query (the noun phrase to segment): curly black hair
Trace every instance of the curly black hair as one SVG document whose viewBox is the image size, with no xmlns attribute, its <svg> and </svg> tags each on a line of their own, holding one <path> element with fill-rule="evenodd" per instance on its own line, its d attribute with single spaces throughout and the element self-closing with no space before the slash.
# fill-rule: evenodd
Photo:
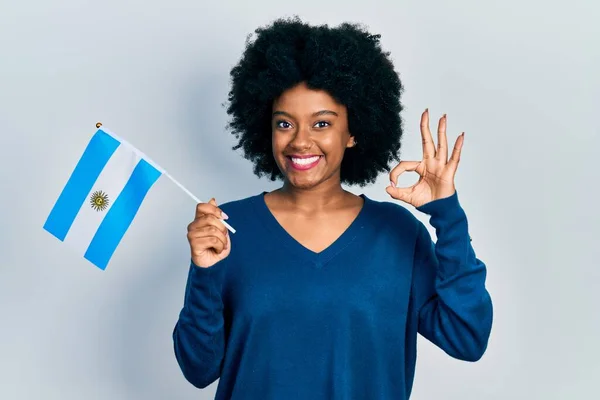
<svg viewBox="0 0 600 400">
<path fill-rule="evenodd" d="M 359 144 L 345 153 L 341 167 L 341 183 L 364 186 L 375 181 L 380 172 L 389 171 L 389 163 L 394 160 L 399 161 L 400 140 L 403 133 L 402 120 L 400 114 L 403 108 L 400 99 L 403 87 L 390 59 L 389 53 L 382 50 L 380 44 L 380 35 L 371 34 L 358 24 L 344 23 L 334 28 L 327 25 L 312 26 L 295 17 L 288 19 L 277 19 L 269 26 L 257 28 L 255 41 L 248 36 L 241 60 L 230 70 L 231 88 L 228 97 L 227 114 L 231 116 L 228 127 L 239 141 L 232 149 L 243 149 L 244 157 L 254 163 L 254 173 L 260 177 L 266 175 L 273 181 L 283 177 L 273 157 L 271 146 L 271 129 L 272 107 L 274 100 L 286 90 L 302 82 L 311 88 L 325 90 L 337 101 L 347 107 L 349 130 Z"/>
</svg>

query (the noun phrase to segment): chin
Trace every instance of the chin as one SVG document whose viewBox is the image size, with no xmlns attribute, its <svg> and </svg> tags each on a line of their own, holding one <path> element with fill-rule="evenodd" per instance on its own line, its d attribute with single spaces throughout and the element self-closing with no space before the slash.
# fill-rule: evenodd
<svg viewBox="0 0 600 400">
<path fill-rule="evenodd" d="M 305 179 L 294 177 L 287 176 L 287 180 L 291 186 L 295 188 L 302 189 L 310 189 L 318 185 L 320 182 L 319 180 L 311 179 Z"/>
</svg>

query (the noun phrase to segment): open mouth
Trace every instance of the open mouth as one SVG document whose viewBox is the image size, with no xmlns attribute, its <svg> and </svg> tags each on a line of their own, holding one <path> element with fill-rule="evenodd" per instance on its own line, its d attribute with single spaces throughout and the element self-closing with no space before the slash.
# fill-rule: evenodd
<svg viewBox="0 0 600 400">
<path fill-rule="evenodd" d="M 320 161 L 323 156 L 319 156 L 301 157 L 288 156 L 287 158 L 289 163 L 291 167 L 297 170 L 301 170 L 302 171 L 310 169 L 316 166 Z"/>
</svg>

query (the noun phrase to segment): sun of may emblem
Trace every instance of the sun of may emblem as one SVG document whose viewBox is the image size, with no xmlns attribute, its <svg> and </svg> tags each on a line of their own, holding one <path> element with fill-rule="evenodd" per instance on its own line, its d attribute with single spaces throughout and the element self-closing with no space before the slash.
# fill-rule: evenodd
<svg viewBox="0 0 600 400">
<path fill-rule="evenodd" d="M 101 211 L 105 210 L 108 206 L 109 202 L 108 195 L 102 191 L 98 190 L 93 193 L 90 198 L 91 207 L 97 211 Z"/>
</svg>

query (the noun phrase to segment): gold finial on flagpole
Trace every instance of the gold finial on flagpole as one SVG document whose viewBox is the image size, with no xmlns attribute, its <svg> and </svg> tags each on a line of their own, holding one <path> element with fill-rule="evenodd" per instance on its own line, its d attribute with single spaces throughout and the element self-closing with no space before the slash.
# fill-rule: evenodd
<svg viewBox="0 0 600 400">
<path fill-rule="evenodd" d="M 96 124 L 96 128 L 100 128 L 102 125 L 102 123 L 101 122 L 97 122 Z"/>
</svg>

